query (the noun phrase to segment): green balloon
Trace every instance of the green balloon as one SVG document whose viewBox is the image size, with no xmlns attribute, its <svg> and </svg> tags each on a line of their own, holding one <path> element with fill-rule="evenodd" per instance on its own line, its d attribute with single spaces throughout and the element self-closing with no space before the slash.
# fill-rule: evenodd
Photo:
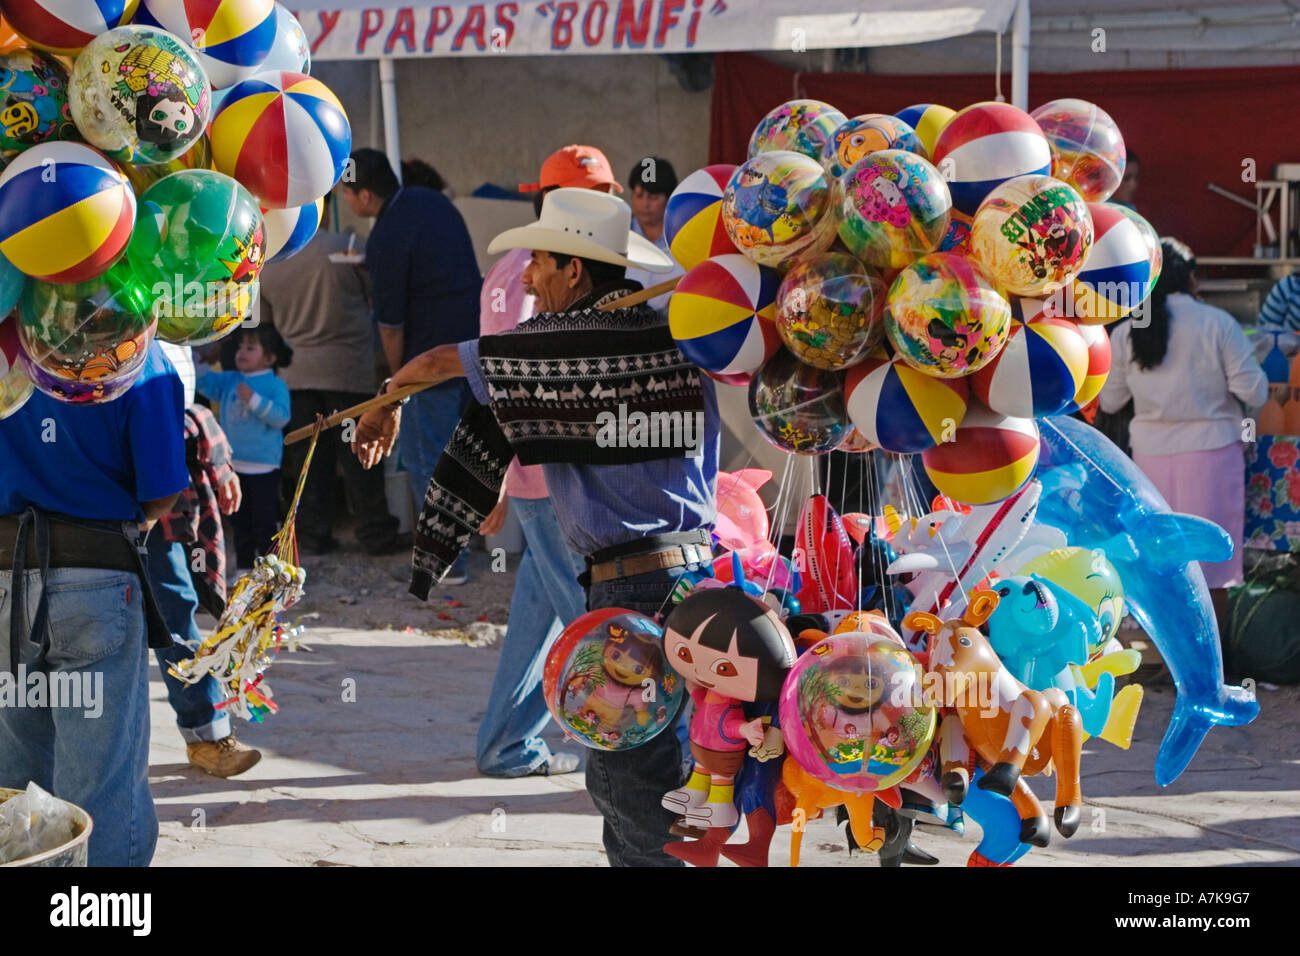
<svg viewBox="0 0 1300 956">
<path fill-rule="evenodd" d="M 173 343 L 194 345 L 214 341 L 233 331 L 249 313 L 256 298 L 256 285 L 265 257 L 265 227 L 260 209 L 250 193 L 231 177 L 211 170 L 187 170 L 170 174 L 145 190 L 139 198 L 136 224 L 126 257 L 153 300 L 153 314 L 159 319 L 158 337 Z"/>
</svg>

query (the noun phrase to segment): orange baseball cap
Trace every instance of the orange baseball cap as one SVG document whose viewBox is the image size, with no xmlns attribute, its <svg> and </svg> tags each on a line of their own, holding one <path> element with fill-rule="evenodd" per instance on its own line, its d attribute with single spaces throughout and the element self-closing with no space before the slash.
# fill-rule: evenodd
<svg viewBox="0 0 1300 956">
<path fill-rule="evenodd" d="M 618 193 L 624 190 L 614 177 L 608 160 L 600 150 L 590 146 L 570 145 L 554 152 L 543 162 L 539 182 L 519 185 L 520 192 L 529 192 L 551 187 L 566 187 L 589 188 L 612 185 Z"/>
</svg>

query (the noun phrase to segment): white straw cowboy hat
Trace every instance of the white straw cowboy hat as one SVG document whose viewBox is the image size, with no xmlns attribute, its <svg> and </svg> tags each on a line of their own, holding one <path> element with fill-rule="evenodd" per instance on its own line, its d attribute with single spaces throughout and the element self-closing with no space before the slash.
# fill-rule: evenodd
<svg viewBox="0 0 1300 956">
<path fill-rule="evenodd" d="M 668 273 L 674 268 L 673 260 L 645 238 L 630 231 L 631 211 L 627 203 L 617 197 L 585 188 L 558 188 L 545 195 L 539 220 L 529 225 L 510 229 L 495 237 L 488 246 L 489 255 L 517 248 L 559 253 L 597 261 L 616 264 L 656 273 Z"/>
</svg>

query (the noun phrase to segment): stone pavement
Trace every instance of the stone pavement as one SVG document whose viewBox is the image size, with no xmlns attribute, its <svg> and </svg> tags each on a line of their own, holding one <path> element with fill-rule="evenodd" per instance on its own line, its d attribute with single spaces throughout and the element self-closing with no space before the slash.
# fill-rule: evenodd
<svg viewBox="0 0 1300 956">
<path fill-rule="evenodd" d="M 583 774 L 502 780 L 476 774 L 473 745 L 498 655 L 498 648 L 404 632 L 315 627 L 303 639 L 309 650 L 282 654 L 266 677 L 282 710 L 259 726 L 236 720 L 238 738 L 263 750 L 263 761 L 240 777 L 222 781 L 190 768 L 156 669 L 152 683 L 151 779 L 162 828 L 154 866 L 604 865 L 600 819 L 584 790 Z M 1089 740 L 1084 753 L 1085 824 L 1073 839 L 1031 851 L 1021 866 L 1300 864 L 1300 689 L 1260 690 L 1263 714 L 1251 727 L 1213 730 L 1187 772 L 1164 792 L 1155 783 L 1151 767 L 1173 703 L 1172 688 L 1149 688 L 1131 751 Z M 803 841 L 802 866 L 877 865 L 874 859 L 846 852 L 842 829 L 824 819 L 810 822 Z M 971 821 L 965 838 L 930 826 L 918 830 L 917 842 L 947 865 L 962 866 L 979 837 Z M 773 841 L 772 865 L 788 865 L 790 827 L 781 827 Z M 1033 787 L 1049 803 L 1054 780 L 1038 778 Z M 552 726 L 547 733 L 561 747 L 561 735 Z"/>
</svg>

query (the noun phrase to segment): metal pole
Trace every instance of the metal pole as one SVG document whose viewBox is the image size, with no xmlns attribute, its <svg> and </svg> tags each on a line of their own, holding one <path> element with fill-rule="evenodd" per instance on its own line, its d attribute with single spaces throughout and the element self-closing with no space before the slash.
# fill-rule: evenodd
<svg viewBox="0 0 1300 956">
<path fill-rule="evenodd" d="M 392 58 L 379 58 L 380 90 L 383 116 L 385 151 L 400 183 L 402 179 L 401 168 L 401 152 L 395 83 L 395 71 Z"/>
<path fill-rule="evenodd" d="M 1012 21 L 1012 105 L 1023 110 L 1028 110 L 1028 87 L 1030 20 L 1029 0 L 1019 0 Z"/>
</svg>

